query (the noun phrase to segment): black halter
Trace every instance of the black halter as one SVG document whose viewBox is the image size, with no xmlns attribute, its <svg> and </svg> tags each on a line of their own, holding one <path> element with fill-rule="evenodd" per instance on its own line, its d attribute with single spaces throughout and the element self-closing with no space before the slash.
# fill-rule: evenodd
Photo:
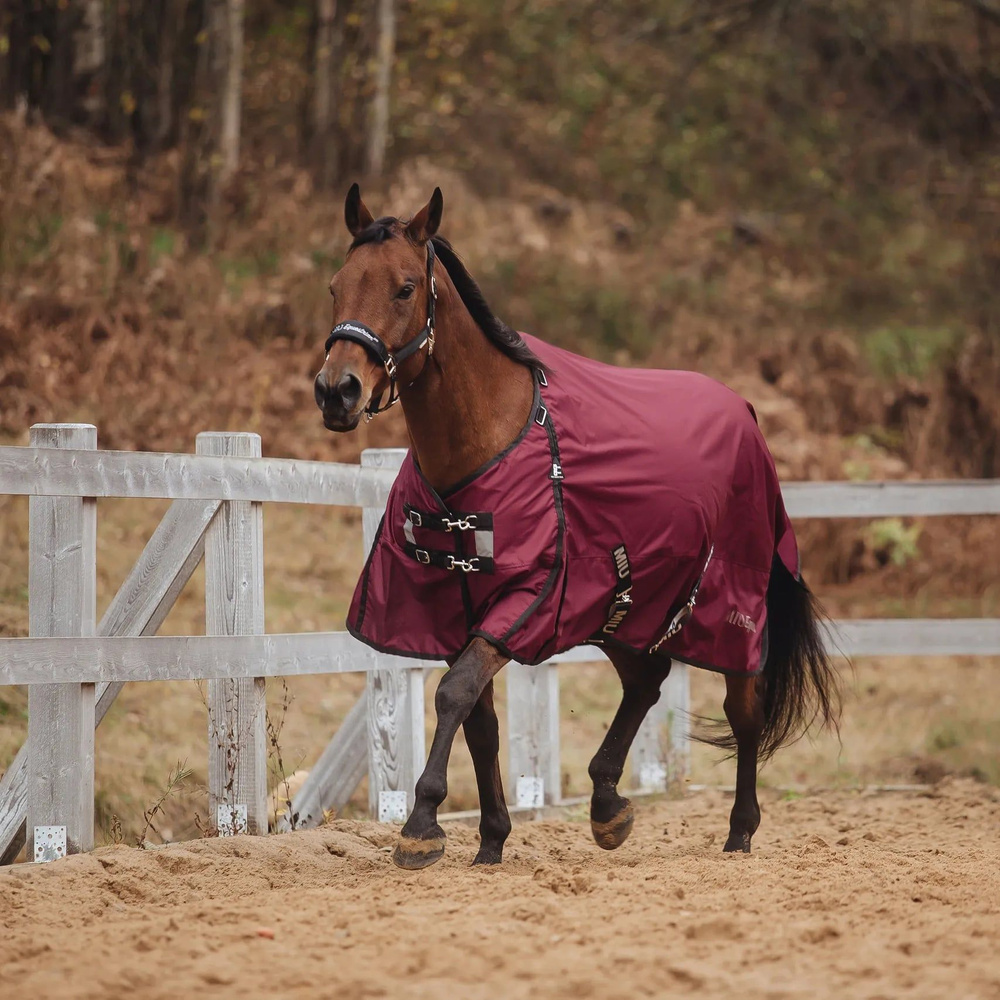
<svg viewBox="0 0 1000 1000">
<path fill-rule="evenodd" d="M 385 406 L 380 406 L 382 394 L 365 408 L 365 417 L 369 420 L 379 413 L 385 411 L 399 401 L 397 385 L 397 373 L 402 364 L 426 345 L 430 357 L 433 353 L 435 338 L 435 308 L 437 295 L 436 282 L 433 271 L 435 256 L 432 242 L 427 240 L 427 263 L 426 267 L 428 291 L 427 302 L 427 319 L 424 328 L 414 339 L 393 353 L 376 333 L 360 321 L 348 320 L 337 324 L 332 330 L 326 341 L 325 350 L 327 354 L 336 340 L 347 340 L 360 344 L 381 362 L 390 380 L 389 399 Z"/>
</svg>

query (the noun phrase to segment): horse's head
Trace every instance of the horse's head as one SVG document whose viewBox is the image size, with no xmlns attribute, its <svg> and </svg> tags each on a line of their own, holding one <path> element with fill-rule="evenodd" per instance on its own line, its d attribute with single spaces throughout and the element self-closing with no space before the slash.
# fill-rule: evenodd
<svg viewBox="0 0 1000 1000">
<path fill-rule="evenodd" d="M 430 241 L 439 228 L 444 200 L 437 187 L 429 201 L 407 224 L 391 217 L 375 220 L 362 201 L 357 183 L 352 186 L 345 202 L 345 221 L 354 238 L 343 266 L 328 286 L 333 297 L 333 328 L 327 343 L 327 355 L 313 387 L 327 429 L 346 432 L 355 428 L 364 412 L 375 413 L 396 401 L 397 382 L 410 383 L 418 376 L 433 348 L 434 291 L 433 274 L 434 251 Z M 389 403 L 379 405 L 388 390 Z"/>
</svg>

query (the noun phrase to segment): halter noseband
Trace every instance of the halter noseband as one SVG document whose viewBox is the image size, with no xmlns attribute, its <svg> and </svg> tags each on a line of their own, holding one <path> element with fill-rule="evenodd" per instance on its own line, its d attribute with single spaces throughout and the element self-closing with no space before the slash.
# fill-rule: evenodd
<svg viewBox="0 0 1000 1000">
<path fill-rule="evenodd" d="M 337 324 L 330 333 L 325 344 L 326 355 L 337 340 L 347 340 L 360 344 L 382 364 L 390 380 L 389 399 L 385 406 L 380 406 L 382 394 L 365 408 L 366 421 L 396 404 L 400 399 L 397 387 L 397 373 L 402 364 L 426 345 L 429 357 L 433 355 L 435 340 L 435 308 L 437 296 L 436 280 L 433 274 L 435 255 L 432 243 L 428 239 L 426 272 L 428 288 L 426 325 L 417 336 L 394 353 L 374 331 L 360 321 L 348 320 Z"/>
</svg>

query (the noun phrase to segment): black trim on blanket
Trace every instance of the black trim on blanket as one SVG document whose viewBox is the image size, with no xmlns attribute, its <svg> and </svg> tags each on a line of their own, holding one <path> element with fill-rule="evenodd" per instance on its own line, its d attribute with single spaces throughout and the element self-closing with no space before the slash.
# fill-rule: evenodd
<svg viewBox="0 0 1000 1000">
<path fill-rule="evenodd" d="M 365 562 L 362 577 L 362 586 L 361 599 L 359 603 L 357 626 L 359 630 L 363 623 L 367 608 L 369 573 L 372 560 L 376 552 L 385 522 L 385 515 L 383 514 L 376 531 L 372 545 Z"/>
<path fill-rule="evenodd" d="M 638 647 L 633 646 L 615 637 L 609 637 L 601 641 L 590 639 L 585 641 L 582 645 L 593 645 L 603 649 L 610 647 L 639 656 L 651 656 L 661 660 L 666 659 L 679 661 L 694 667 L 725 675 L 744 676 L 756 676 L 761 673 L 762 668 L 752 671 L 727 668 L 702 662 L 667 651 L 655 653 L 649 653 L 648 646 Z M 543 659 L 551 659 L 553 653 Z M 556 650 L 557 654 L 566 650 Z"/>
<path fill-rule="evenodd" d="M 519 434 L 508 446 L 473 472 L 441 491 L 441 497 L 447 497 L 459 491 L 501 461 L 522 442 L 535 422 L 536 413 L 540 404 L 540 391 L 537 376 L 534 380 L 534 392 L 532 405 L 526 422 Z M 422 478 L 423 474 L 415 463 L 416 467 Z"/>
<path fill-rule="evenodd" d="M 444 661 L 449 657 L 456 657 L 465 649 L 464 645 L 458 653 L 452 654 L 428 653 L 396 648 L 373 641 L 348 622 L 346 626 L 348 632 L 355 638 L 364 644 L 382 653 L 416 659 Z"/>
<path fill-rule="evenodd" d="M 449 659 L 455 659 L 464 652 L 473 637 L 483 638 L 509 659 L 530 666 L 536 666 L 551 660 L 553 656 L 567 650 L 555 650 L 532 660 L 522 659 L 499 638 L 483 630 L 470 630 L 465 643 L 454 653 L 421 652 L 393 647 L 375 642 L 347 623 L 347 631 L 356 639 L 379 652 L 408 658 L 443 662 Z M 675 660 L 697 668 L 725 675 L 730 674 L 736 676 L 756 676 L 762 673 L 760 669 L 752 672 L 719 667 L 672 654 L 646 654 L 642 648 L 634 648 L 618 640 L 609 640 L 603 644 L 583 643 L 605 646 L 613 646 L 627 652 L 642 655 L 655 655 L 661 659 Z"/>
<path fill-rule="evenodd" d="M 553 566 L 539 594 L 523 612 L 503 636 L 504 643 L 510 639 L 523 625 L 527 619 L 541 604 L 549 594 L 562 567 L 564 555 L 565 519 L 563 504 L 562 478 L 550 478 L 557 517 L 557 528 L 556 551 Z M 552 464 L 561 468 L 561 463 L 556 432 L 550 415 L 543 426 L 548 436 Z M 558 623 L 561 609 L 557 607 L 554 620 Z"/>
<path fill-rule="evenodd" d="M 534 660 L 522 659 L 516 654 L 499 638 L 481 629 L 475 629 L 470 632 L 470 637 L 479 637 L 484 639 L 499 650 L 502 654 L 510 659 L 525 665 L 535 666 L 545 662 L 551 659 L 552 653 L 547 653 Z"/>
</svg>

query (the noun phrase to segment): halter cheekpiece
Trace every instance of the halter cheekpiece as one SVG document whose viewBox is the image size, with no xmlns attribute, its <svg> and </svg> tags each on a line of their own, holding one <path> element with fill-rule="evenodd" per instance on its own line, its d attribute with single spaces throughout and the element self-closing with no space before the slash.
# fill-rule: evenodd
<svg viewBox="0 0 1000 1000">
<path fill-rule="evenodd" d="M 432 242 L 428 240 L 426 270 L 428 287 L 426 324 L 419 334 L 393 354 L 381 338 L 368 326 L 356 320 L 347 320 L 337 324 L 331 331 L 325 343 L 326 354 L 337 340 L 347 340 L 360 344 L 382 364 L 390 380 L 389 398 L 385 406 L 380 406 L 382 394 L 365 408 L 366 421 L 396 404 L 400 399 L 397 386 L 397 376 L 400 366 L 412 356 L 426 346 L 429 357 L 433 355 L 435 340 L 435 308 L 437 296 L 436 281 L 433 271 L 435 254 Z"/>
</svg>

